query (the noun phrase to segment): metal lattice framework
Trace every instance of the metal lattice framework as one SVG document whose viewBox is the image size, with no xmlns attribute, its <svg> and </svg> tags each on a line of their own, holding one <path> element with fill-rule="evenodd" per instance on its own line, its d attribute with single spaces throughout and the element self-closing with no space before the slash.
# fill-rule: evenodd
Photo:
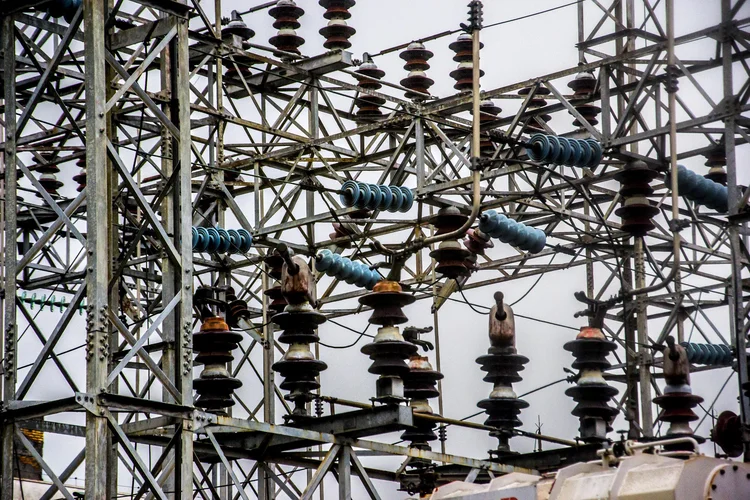
<svg viewBox="0 0 750 500">
<path fill-rule="evenodd" d="M 85 463 L 86 498 L 112 498 L 119 490 L 118 473 L 133 479 L 133 497 L 182 498 L 311 498 L 328 471 L 337 476 L 340 498 L 350 498 L 353 471 L 372 498 L 380 498 L 372 479 L 399 481 L 405 470 L 387 471 L 368 466 L 368 455 L 391 455 L 442 461 L 446 480 L 523 469 L 514 465 L 414 449 L 368 438 L 410 425 L 413 417 L 408 407 L 361 408 L 346 419 L 301 427 L 281 425 L 277 410 L 290 411 L 270 368 L 284 348 L 275 341 L 266 292 L 272 285 L 262 260 L 279 242 L 308 257 L 326 248 L 369 265 L 393 265 L 391 253 L 411 248 L 400 280 L 419 298 L 431 300 L 436 322 L 442 305 L 459 291 L 492 286 L 521 278 L 582 268 L 589 298 L 604 299 L 619 293 L 623 300 L 606 315 L 606 332 L 620 344 L 621 361 L 610 373 L 627 386 L 616 403 L 634 435 L 653 436 L 654 359 L 648 344 L 661 344 L 672 331 L 682 342 L 687 325 L 695 325 L 707 343 L 728 343 L 736 350 L 738 387 L 747 380 L 748 287 L 747 206 L 750 191 L 737 185 L 737 149 L 748 142 L 750 43 L 743 1 L 721 0 L 721 23 L 675 37 L 672 0 L 579 1 L 579 66 L 483 92 L 480 98 L 503 100 L 501 115 L 482 122 L 483 138 L 495 151 L 483 157 L 478 200 L 472 195 L 472 92 L 416 101 L 403 98 L 403 88 L 386 80 L 378 92 L 358 87 L 353 54 L 341 50 L 296 59 L 259 44 L 221 36 L 222 25 L 204 3 L 155 0 L 108 2 L 85 0 L 68 22 L 47 13 L 44 2 L 2 2 L 4 196 L 2 498 L 13 498 L 14 438 L 23 426 L 77 437 L 81 450 L 71 463 L 57 469 L 36 456 L 53 484 L 44 499 L 58 491 L 72 499 L 63 484 Z M 250 307 L 247 335 L 230 368 L 246 385 L 230 417 L 208 414 L 193 407 L 192 333 L 199 327 L 192 296 L 196 285 L 231 286 Z M 534 255 L 500 245 L 478 261 L 478 272 L 455 281 L 439 277 L 423 240 L 434 231 L 426 220 L 441 207 L 453 206 L 468 214 L 474 202 L 546 232 L 548 247 Z M 626 162 L 638 159 L 664 174 L 676 163 L 718 152 L 725 154 L 730 206 L 726 216 L 682 200 L 674 207 L 667 174 L 655 182 L 656 227 L 642 238 L 624 232 L 615 210 L 622 202 L 615 177 Z M 605 150 L 604 162 L 594 170 L 530 162 L 522 145 L 532 128 L 571 138 L 594 138 Z M 349 179 L 410 187 L 417 201 L 408 213 L 360 219 L 357 209 L 343 207 L 337 191 Z M 241 227 L 251 232 L 256 244 L 249 253 L 220 256 L 192 253 L 191 227 Z M 366 292 L 318 273 L 318 297 L 322 312 L 332 319 L 362 311 L 356 299 Z M 355 103 L 362 94 L 382 98 L 383 118 L 367 124 L 357 119 Z M 581 71 L 597 75 L 596 92 L 574 99 L 565 85 Z M 580 113 L 582 103 L 601 107 L 600 124 L 592 125 Z M 327 235 L 333 222 L 352 222 L 357 230 L 347 236 Z M 51 401 L 42 395 L 52 382 L 69 396 Z M 50 166 L 68 186 L 50 189 Z M 747 424 L 750 401 L 740 393 L 742 419 Z M 730 318 L 731 332 L 714 325 L 717 317 Z M 66 423 L 68 415 L 85 416 L 85 426 Z M 84 167 L 79 193 L 69 180 Z M 272 3 L 250 8 L 245 14 L 261 15 Z M 668 92 L 670 74 L 678 80 L 679 92 Z M 324 397 L 334 407 L 358 404 Z M 57 315 L 39 311 L 57 306 Z"/>
</svg>

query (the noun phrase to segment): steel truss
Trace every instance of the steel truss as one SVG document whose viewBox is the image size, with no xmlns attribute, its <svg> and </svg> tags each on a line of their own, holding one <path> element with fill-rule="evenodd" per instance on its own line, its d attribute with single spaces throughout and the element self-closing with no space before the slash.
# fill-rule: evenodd
<svg viewBox="0 0 750 500">
<path fill-rule="evenodd" d="M 109 3 L 87 0 L 68 24 L 32 8 L 40 2 L 3 2 L 4 161 L 2 498 L 12 498 L 13 438 L 22 426 L 78 437 L 82 449 L 70 464 L 59 470 L 37 457 L 53 484 L 45 499 L 58 491 L 72 498 L 63 485 L 85 462 L 86 498 L 111 498 L 119 492 L 118 473 L 134 478 L 133 495 L 163 498 L 311 498 L 328 472 L 337 478 L 340 498 L 350 498 L 352 471 L 372 498 L 380 498 L 372 479 L 399 481 L 405 467 L 393 472 L 366 466 L 368 454 L 430 459 L 451 468 L 456 479 L 525 469 L 517 466 L 407 448 L 364 439 L 411 425 L 413 416 L 406 408 L 362 408 L 341 417 L 340 402 L 329 398 L 334 431 L 278 425 L 277 406 L 288 411 L 270 366 L 284 351 L 275 341 L 265 291 L 271 285 L 261 263 L 268 250 L 283 241 L 298 254 L 312 256 L 325 247 L 371 265 L 389 261 L 377 243 L 396 249 L 421 240 L 432 230 L 425 220 L 440 206 L 471 210 L 471 92 L 419 102 L 404 99 L 398 84 L 374 92 L 357 87 L 351 53 L 336 51 L 295 61 L 279 59 L 269 48 L 220 37 L 222 22 L 198 2 L 138 0 Z M 552 245 L 535 255 L 504 249 L 488 254 L 468 280 L 437 280 L 428 247 L 418 249 L 404 264 L 401 281 L 420 299 L 431 299 L 436 323 L 441 306 L 458 292 L 582 266 L 590 298 L 602 299 L 623 291 L 625 299 L 606 318 L 607 331 L 621 346 L 622 361 L 610 373 L 627 386 L 617 403 L 635 435 L 653 436 L 654 359 L 648 347 L 675 331 L 680 341 L 692 324 L 707 341 L 730 343 L 737 351 L 739 385 L 747 381 L 746 336 L 750 329 L 746 208 L 750 192 L 737 185 L 736 149 L 748 142 L 750 36 L 744 1 L 721 0 L 722 23 L 674 37 L 673 0 L 579 2 L 579 66 L 480 93 L 482 99 L 501 99 L 508 109 L 482 129 L 497 147 L 481 173 L 481 209 L 498 209 L 527 225 L 543 229 Z M 231 372 L 254 386 L 226 418 L 193 408 L 192 332 L 198 328 L 191 295 L 196 284 L 231 285 L 249 305 L 253 320 Z M 628 236 L 614 212 L 621 201 L 614 176 L 628 160 L 639 159 L 664 172 L 671 163 L 704 156 L 718 148 L 725 149 L 730 201 L 728 218 L 683 201 L 673 208 L 667 183 L 657 184 L 658 226 L 644 238 Z M 418 203 L 409 215 L 358 220 L 356 235 L 334 238 L 326 235 L 331 223 L 350 219 L 356 209 L 342 207 L 336 190 L 348 178 L 412 187 Z M 530 124 L 569 137 L 597 139 L 605 149 L 605 162 L 595 171 L 533 163 L 518 146 Z M 191 251 L 190 226 L 245 227 L 257 243 L 247 255 L 211 257 Z M 319 302 L 330 319 L 359 313 L 355 299 L 365 292 L 319 274 Z M 599 127 L 589 125 L 563 87 L 581 70 L 597 74 L 599 91 L 584 101 L 602 107 Z M 85 190 L 50 195 L 40 175 L 48 164 L 63 165 L 61 176 L 68 178 L 78 160 L 86 165 Z M 384 98 L 387 117 L 371 124 L 356 123 L 353 102 L 362 93 Z M 58 295 L 59 311 L 52 326 L 42 323 L 30 294 Z M 34 399 L 52 379 L 70 395 L 58 400 Z M 707 42 L 716 48 L 704 58 L 681 59 L 679 55 Z M 674 69 L 681 92 L 665 92 L 668 65 Z M 545 107 L 529 106 L 540 89 L 549 90 Z M 740 393 L 743 422 L 750 418 L 750 401 Z M 570 115 L 585 125 L 575 129 L 555 117 Z M 85 425 L 66 424 L 66 415 L 85 415 Z M 76 314 L 85 309 L 85 343 Z M 71 356 L 59 351 L 61 345 L 85 349 Z M 675 212 L 687 224 L 676 236 Z M 730 317 L 731 335 L 715 320 Z M 723 81 L 719 92 L 700 83 Z M 147 464 L 142 450 L 159 450 Z M 223 78 L 226 67 L 237 70 L 229 80 Z M 649 294 L 629 293 L 650 286 Z"/>
</svg>

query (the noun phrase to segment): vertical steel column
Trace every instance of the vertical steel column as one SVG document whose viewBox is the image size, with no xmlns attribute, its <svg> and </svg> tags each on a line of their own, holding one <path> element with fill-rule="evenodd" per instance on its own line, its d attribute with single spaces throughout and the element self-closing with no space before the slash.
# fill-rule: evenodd
<svg viewBox="0 0 750 500">
<path fill-rule="evenodd" d="M 17 180 L 16 169 L 16 121 L 15 29 L 14 15 L 5 15 L 2 24 L 2 39 L 4 63 L 5 146 L 4 157 L 5 168 L 4 175 L 5 250 L 4 261 L 5 282 L 4 287 L 4 318 L 3 379 L 3 402 L 7 403 L 15 398 L 16 372 L 16 349 L 17 339 L 15 298 L 16 294 L 16 269 L 17 263 L 16 254 L 17 250 L 16 239 L 17 226 L 16 217 L 17 204 L 16 195 Z M 14 423 L 5 423 L 2 427 L 2 483 L 0 491 L 0 498 L 13 498 L 13 445 Z"/>
<path fill-rule="evenodd" d="M 341 449 L 338 460 L 338 472 L 339 494 L 339 500 L 351 500 L 351 447 L 344 445 Z"/>
<path fill-rule="evenodd" d="M 108 322 L 108 288 L 111 272 L 111 265 L 109 257 L 110 236 L 108 223 L 111 206 L 108 199 L 108 187 L 107 136 L 105 111 L 107 86 L 105 56 L 105 26 L 106 2 L 102 0 L 83 0 L 85 34 L 84 39 L 86 47 L 85 84 L 86 107 L 87 223 L 87 333 L 86 360 L 87 364 L 86 390 L 90 394 L 97 394 L 106 389 L 109 351 Z M 86 498 L 103 499 L 107 494 L 108 449 L 109 435 L 108 423 L 105 417 L 88 412 L 86 416 Z"/>
<path fill-rule="evenodd" d="M 653 437 L 653 415 L 652 408 L 651 375 L 650 370 L 652 354 L 648 346 L 650 344 L 648 334 L 647 299 L 646 294 L 640 294 L 635 297 L 636 312 L 638 351 L 638 367 L 641 417 L 640 423 L 644 437 Z M 646 285 L 643 237 L 637 235 L 634 239 L 634 252 L 636 289 L 643 289 Z"/>
<path fill-rule="evenodd" d="M 734 327 L 735 341 L 737 351 L 740 412 L 743 426 L 744 462 L 750 462 L 750 399 L 744 394 L 743 385 L 748 382 L 748 363 L 747 359 L 744 309 L 742 286 L 742 268 L 743 270 L 739 225 L 731 220 L 731 216 L 737 214 L 742 193 L 737 186 L 737 170 L 735 148 L 735 116 L 731 114 L 724 119 L 725 130 L 724 134 L 727 166 L 727 182 L 729 201 L 729 214 L 730 218 L 729 233 L 732 275 L 731 284 L 732 296 L 729 301 L 733 306 L 733 315 L 730 319 Z M 732 16 L 731 11 L 731 0 L 722 0 L 721 4 L 723 31 L 722 53 L 724 102 L 726 106 L 735 106 L 737 100 L 734 94 L 732 70 L 732 39 L 729 29 Z"/>
<path fill-rule="evenodd" d="M 190 97 L 190 81 L 188 19 L 178 19 L 177 24 L 177 34 L 172 51 L 173 59 L 173 105 L 173 116 L 179 129 L 179 136 L 173 148 L 179 174 L 175 197 L 176 206 L 175 243 L 180 250 L 180 268 L 176 271 L 175 284 L 180 288 L 175 291 L 181 295 L 179 307 L 175 309 L 175 368 L 174 372 L 175 384 L 182 398 L 179 404 L 186 406 L 193 406 L 192 368 L 193 364 L 192 341 L 193 256 L 191 239 L 192 215 L 192 194 L 191 175 L 192 171 L 191 150 Z M 186 419 L 182 421 L 181 431 L 182 435 L 177 445 L 175 455 L 175 485 L 180 493 L 176 498 L 192 498 L 193 462 L 193 443 L 192 420 Z"/>
</svg>

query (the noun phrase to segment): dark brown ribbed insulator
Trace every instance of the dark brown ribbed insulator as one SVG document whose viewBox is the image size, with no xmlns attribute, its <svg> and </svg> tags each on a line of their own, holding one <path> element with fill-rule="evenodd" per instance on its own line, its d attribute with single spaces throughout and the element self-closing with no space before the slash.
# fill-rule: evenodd
<svg viewBox="0 0 750 500">
<path fill-rule="evenodd" d="M 295 30 L 301 28 L 298 19 L 304 15 L 304 10 L 296 5 L 293 0 L 279 0 L 275 6 L 269 10 L 269 13 L 275 20 L 273 27 L 279 31 L 276 36 L 270 38 L 269 43 L 281 51 L 296 54 L 300 54 L 299 47 L 306 42 L 302 37 L 298 36 Z"/>
<path fill-rule="evenodd" d="M 401 80 L 400 84 L 413 92 L 405 92 L 406 99 L 421 100 L 425 97 L 415 93 L 429 94 L 429 89 L 435 82 L 426 76 L 426 72 L 430 67 L 428 60 L 434 56 L 433 52 L 427 50 L 423 44 L 419 42 L 412 42 L 405 50 L 401 52 L 400 57 L 407 62 L 403 68 L 410 72 L 406 78 Z"/>
<path fill-rule="evenodd" d="M 593 95 L 596 89 L 597 81 L 593 73 L 584 71 L 578 74 L 575 79 L 568 83 L 568 87 L 574 91 L 574 94 L 570 101 L 576 110 L 587 122 L 593 126 L 598 124 L 597 116 L 601 112 L 601 108 L 593 104 L 581 102 Z M 579 127 L 583 126 L 578 119 L 574 119 L 573 125 Z"/>
<path fill-rule="evenodd" d="M 489 235 L 487 235 L 477 228 L 467 230 L 465 239 L 463 241 L 465 247 L 470 253 L 465 262 L 465 266 L 472 272 L 477 269 L 477 259 L 478 255 L 484 255 L 486 249 L 493 248 L 494 245 Z"/>
<path fill-rule="evenodd" d="M 383 113 L 379 108 L 386 102 L 384 98 L 364 94 L 360 94 L 356 99 L 355 103 L 359 109 L 356 114 L 358 122 L 366 123 L 375 121 L 383 117 Z M 372 61 L 366 61 L 356 70 L 359 74 L 357 77 L 359 86 L 366 90 L 377 91 L 383 86 L 379 81 L 385 76 L 385 72 L 377 67 Z"/>
<path fill-rule="evenodd" d="M 718 183 L 727 186 L 727 174 L 725 169 L 726 163 L 726 152 L 724 144 L 721 143 L 706 154 L 706 159 L 705 166 L 709 167 L 709 172 L 704 177 Z"/>
<path fill-rule="evenodd" d="M 621 184 L 620 195 L 623 201 L 621 207 L 616 210 L 615 214 L 621 217 L 622 229 L 635 236 L 642 236 L 655 227 L 652 218 L 658 213 L 658 209 L 650 203 L 647 197 L 655 192 L 649 183 L 659 174 L 642 161 L 638 160 L 627 164 L 615 177 Z"/>
<path fill-rule="evenodd" d="M 530 111 L 541 108 L 547 105 L 547 101 L 544 98 L 552 92 L 545 87 L 540 86 L 536 90 L 532 98 L 527 107 L 527 111 Z M 544 128 L 540 125 L 536 123 L 535 119 L 530 119 L 527 128 L 529 133 L 540 132 L 545 132 Z M 552 115 L 546 114 L 537 114 L 536 118 L 546 123 L 550 121 Z M 528 87 L 518 91 L 519 95 L 525 96 L 529 94 L 532 88 Z"/>
<path fill-rule="evenodd" d="M 604 443 L 607 439 L 606 435 L 611 429 L 611 423 L 619 411 L 607 405 L 611 398 L 618 393 L 617 389 L 608 385 L 603 377 L 603 372 L 612 365 L 606 360 L 608 354 L 616 349 L 616 344 L 606 339 L 600 328 L 590 327 L 582 327 L 575 340 L 565 343 L 564 349 L 571 352 L 576 359 L 572 366 L 579 371 L 575 386 L 565 390 L 566 395 L 572 397 L 577 404 L 571 414 L 579 417 L 580 425 L 579 429 L 581 440 L 587 443 Z"/>
<path fill-rule="evenodd" d="M 54 159 L 55 154 L 51 152 L 39 153 L 43 160 L 43 162 L 36 169 L 37 172 L 41 174 L 39 178 L 39 182 L 47 193 L 53 198 L 59 197 L 58 189 L 63 186 L 63 182 L 59 181 L 56 176 L 60 171 Z M 37 197 L 42 198 L 41 193 L 36 193 Z"/>
<path fill-rule="evenodd" d="M 485 100 L 480 103 L 480 124 L 481 128 L 484 133 L 488 132 L 487 124 L 496 120 L 502 109 L 494 104 L 494 102 L 490 100 Z M 490 157 L 495 153 L 495 145 L 488 135 L 483 134 L 480 143 L 480 155 Z"/>
<path fill-rule="evenodd" d="M 662 395 L 654 398 L 653 402 L 662 408 L 662 414 L 658 419 L 669 424 L 666 434 L 668 438 L 685 436 L 694 438 L 699 442 L 704 442 L 703 438 L 694 435 L 689 423 L 699 418 L 692 409 L 699 405 L 704 399 L 692 394 L 690 383 L 690 364 L 684 347 L 676 343 L 673 336 L 667 336 L 668 347 L 663 350 L 663 369 L 666 385 Z M 664 447 L 670 451 L 676 450 L 691 449 L 691 444 L 682 443 Z"/>
<path fill-rule="evenodd" d="M 274 285 L 263 293 L 271 300 L 271 302 L 268 307 L 272 312 L 277 313 L 283 311 L 287 303 L 283 295 L 280 282 L 282 270 L 284 263 L 284 259 L 275 251 L 264 259 L 268 274 L 274 281 Z"/>
<path fill-rule="evenodd" d="M 231 13 L 231 20 L 221 29 L 222 38 L 226 38 L 232 36 L 238 36 L 244 41 L 249 39 L 255 36 L 255 32 L 245 24 L 237 10 L 233 10 Z"/>
<path fill-rule="evenodd" d="M 252 74 L 252 70 L 251 66 L 256 62 L 248 56 L 236 54 L 225 60 L 226 69 L 224 73 L 224 77 L 228 86 L 237 89 L 244 89 L 245 87 L 240 77 L 243 77 L 246 81 Z"/>
<path fill-rule="evenodd" d="M 428 451 L 431 449 L 429 442 L 438 439 L 434 431 L 436 423 L 430 420 L 415 418 L 420 414 L 433 416 L 434 412 L 427 399 L 436 398 L 440 394 L 437 387 L 437 382 L 444 378 L 443 374 L 433 368 L 427 357 L 414 354 L 409 359 L 409 372 L 404 375 L 404 396 L 410 400 L 409 405 L 414 415 L 414 426 L 408 429 L 401 435 L 401 439 L 410 442 L 409 447 Z M 430 460 L 413 458 L 409 463 L 410 468 L 425 468 L 431 464 Z"/>
<path fill-rule="evenodd" d="M 473 80 L 472 35 L 463 32 L 457 39 L 448 46 L 455 53 L 453 60 L 459 63 L 457 68 L 449 74 L 455 81 L 454 88 L 461 92 L 472 90 Z M 484 71 L 480 70 L 480 76 L 484 76 Z M 480 49 L 484 46 L 480 42 Z"/>
<path fill-rule="evenodd" d="M 323 17 L 329 21 L 327 26 L 318 31 L 325 38 L 324 47 L 329 50 L 342 49 L 346 49 L 352 46 L 349 38 L 355 34 L 356 30 L 348 25 L 346 20 L 350 19 L 351 14 L 348 10 L 356 4 L 356 0 L 319 0 L 319 4 L 326 9 Z"/>
<path fill-rule="evenodd" d="M 468 276 L 470 271 L 466 264 L 466 259 L 470 256 L 471 252 L 463 248 L 458 240 L 447 240 L 441 241 L 438 248 L 430 252 L 429 256 L 436 260 L 436 264 L 435 271 L 451 279 L 455 279 L 461 276 Z M 438 236 L 459 230 L 469 217 L 460 212 L 456 207 L 444 207 L 439 210 L 437 214 L 430 218 L 429 223 L 433 225 L 436 229 L 436 236 Z"/>
<path fill-rule="evenodd" d="M 84 190 L 86 186 L 87 179 L 86 164 L 86 159 L 84 155 L 76 161 L 76 165 L 80 168 L 79 173 L 72 177 L 73 181 L 78 183 L 77 191 L 80 192 Z"/>
<path fill-rule="evenodd" d="M 404 293 L 397 282 L 382 280 L 375 285 L 372 292 L 360 298 L 359 302 L 363 305 L 372 307 L 373 313 L 367 322 L 381 326 L 373 342 L 362 347 L 361 352 L 369 356 L 373 362 L 368 371 L 379 376 L 376 386 L 376 395 L 375 400 L 385 404 L 396 404 L 404 400 L 404 390 L 403 377 L 409 372 L 409 368 L 404 361 L 417 351 L 417 346 L 404 340 L 397 325 L 408 321 L 401 308 L 412 303 L 416 300 L 414 296 Z"/>
<path fill-rule="evenodd" d="M 234 390 L 242 386 L 242 382 L 235 378 L 231 377 L 226 365 L 233 360 L 232 352 L 243 338 L 241 334 L 230 331 L 226 322 L 220 317 L 209 317 L 204 319 L 200 331 L 193 334 L 193 348 L 197 355 L 194 361 L 198 364 L 203 364 L 204 368 L 198 378 L 193 381 L 193 386 L 199 397 L 194 403 L 196 407 L 214 412 L 223 413 L 224 409 L 236 404 L 232 398 Z"/>
</svg>

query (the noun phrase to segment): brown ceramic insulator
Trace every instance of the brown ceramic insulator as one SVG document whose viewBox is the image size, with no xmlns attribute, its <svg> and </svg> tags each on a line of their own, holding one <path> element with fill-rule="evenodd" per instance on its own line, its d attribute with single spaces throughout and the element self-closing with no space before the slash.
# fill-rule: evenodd
<svg viewBox="0 0 750 500">
<path fill-rule="evenodd" d="M 241 88 L 246 88 L 242 81 L 242 77 L 246 80 L 252 76 L 252 72 L 251 65 L 256 62 L 248 56 L 240 55 L 234 55 L 232 60 L 228 60 L 224 63 L 226 67 L 224 74 L 224 78 L 227 80 L 227 84 Z"/>
<path fill-rule="evenodd" d="M 586 121 L 593 126 L 599 123 L 597 117 L 602 108 L 592 104 L 580 102 L 592 96 L 596 89 L 597 81 L 592 72 L 580 72 L 572 81 L 568 83 L 568 87 L 574 91 L 574 94 L 570 101 L 573 106 Z M 578 119 L 574 119 L 573 125 L 579 127 L 583 126 Z"/>
<path fill-rule="evenodd" d="M 667 436 L 688 435 L 692 435 L 692 431 L 687 431 L 689 428 L 689 423 L 699 419 L 698 415 L 691 409 L 704 401 L 702 397 L 686 392 L 670 392 L 654 398 L 653 402 L 662 408 L 663 412 L 659 420 L 669 423 L 671 427 L 677 424 L 678 427 L 684 428 L 686 432 L 668 432 Z"/>
<path fill-rule="evenodd" d="M 241 334 L 230 331 L 226 322 L 221 317 L 209 317 L 204 319 L 200 331 L 193 334 L 193 349 L 197 354 L 195 363 L 206 365 L 199 377 L 193 381 L 193 386 L 198 395 L 195 406 L 207 410 L 220 412 L 224 409 L 235 404 L 232 398 L 234 390 L 242 386 L 242 382 L 230 376 L 225 365 L 233 359 L 232 350 L 236 349 L 242 338 Z"/>
<path fill-rule="evenodd" d="M 731 411 L 723 411 L 718 417 L 715 425 L 711 433 L 712 440 L 719 446 L 720 446 L 727 456 L 735 458 L 741 456 L 744 450 L 742 442 L 742 422 L 739 416 Z"/>
<path fill-rule="evenodd" d="M 494 102 L 490 100 L 485 100 L 480 103 L 480 126 L 483 132 L 487 132 L 489 129 L 487 124 L 495 121 L 502 110 L 500 107 L 496 106 Z M 480 154 L 483 156 L 492 156 L 495 151 L 495 145 L 488 135 L 483 134 L 480 141 Z"/>
<path fill-rule="evenodd" d="M 352 243 L 351 239 L 350 237 L 355 233 L 347 227 L 346 228 L 346 224 L 336 223 L 332 224 L 334 232 L 329 234 L 329 236 L 332 240 L 341 238 L 343 240 L 336 243 L 337 246 L 344 248 L 350 248 Z"/>
<path fill-rule="evenodd" d="M 459 63 L 457 68 L 449 74 L 456 81 L 455 89 L 461 92 L 472 90 L 473 84 L 473 71 L 472 36 L 463 32 L 457 39 L 448 46 L 455 53 L 453 60 Z M 480 76 L 484 76 L 484 71 L 480 70 Z M 484 46 L 480 42 L 480 49 Z"/>
<path fill-rule="evenodd" d="M 706 159 L 705 166 L 709 167 L 709 173 L 704 176 L 706 178 L 726 186 L 727 184 L 727 174 L 725 169 L 726 163 L 726 152 L 724 144 L 720 144 L 706 154 Z"/>
<path fill-rule="evenodd" d="M 527 110 L 530 111 L 541 108 L 547 105 L 545 97 L 551 93 L 551 91 L 545 87 L 538 87 L 527 107 Z M 537 124 L 535 120 L 530 120 L 527 127 L 530 133 L 539 132 L 544 132 L 544 130 L 541 126 Z M 539 114 L 535 116 L 545 123 L 550 121 L 552 115 L 546 114 Z M 525 96 L 531 92 L 531 87 L 527 87 L 518 91 L 518 95 Z"/>
<path fill-rule="evenodd" d="M 435 270 L 439 273 L 451 279 L 455 279 L 460 276 L 469 276 L 470 270 L 466 264 L 466 259 L 471 255 L 470 251 L 462 248 L 459 242 L 454 240 L 447 240 L 440 243 L 439 247 L 428 254 L 437 261 Z M 430 218 L 429 222 L 436 228 L 436 236 L 446 234 L 458 230 L 468 220 L 468 216 L 464 215 L 456 207 L 444 207 L 439 210 L 437 214 Z"/>
<path fill-rule="evenodd" d="M 405 50 L 401 52 L 400 57 L 406 61 L 404 67 L 410 74 L 400 82 L 402 86 L 414 92 L 406 92 L 405 96 L 410 99 L 418 100 L 425 99 L 414 91 L 423 94 L 429 94 L 429 88 L 434 84 L 434 80 L 427 77 L 425 73 L 430 67 L 428 60 L 434 56 L 433 52 L 427 50 L 423 44 L 419 42 L 412 42 Z"/>
<path fill-rule="evenodd" d="M 39 154 L 43 159 L 43 163 L 35 169 L 40 174 L 39 182 L 47 193 L 52 197 L 55 198 L 59 196 L 57 190 L 63 186 L 63 182 L 59 181 L 56 176 L 60 171 L 54 159 L 54 153 L 48 153 L 47 152 Z M 36 193 L 37 197 L 42 198 L 41 193 Z"/>
<path fill-rule="evenodd" d="M 414 353 L 409 359 L 408 365 L 409 371 L 403 376 L 404 386 L 404 396 L 411 400 L 410 406 L 415 414 L 434 414 L 427 401 L 440 395 L 437 385 L 438 381 L 444 378 L 443 374 L 433 368 L 427 358 Z M 437 424 L 433 422 L 415 419 L 415 426 L 407 430 L 401 435 L 401 439 L 412 442 L 410 446 L 425 445 L 429 442 L 438 439 L 433 430 Z"/>
<path fill-rule="evenodd" d="M 305 43 L 304 38 L 298 36 L 295 30 L 301 26 L 298 20 L 304 14 L 304 10 L 296 5 L 293 0 L 279 0 L 273 8 L 269 9 L 269 13 L 275 20 L 273 27 L 279 31 L 276 36 L 270 38 L 269 43 L 281 51 L 296 54 L 300 54 L 299 47 Z"/>
<path fill-rule="evenodd" d="M 414 296 L 401 292 L 399 287 L 399 291 L 375 291 L 360 298 L 359 301 L 363 305 L 372 307 L 373 312 L 368 321 L 373 324 L 385 326 L 391 326 L 404 323 L 409 320 L 403 313 L 402 308 L 412 303 L 416 300 Z M 382 280 L 379 284 L 387 280 Z"/>
<path fill-rule="evenodd" d="M 237 36 L 244 40 L 248 40 L 255 36 L 255 32 L 250 28 L 247 25 L 242 19 L 239 13 L 235 9 L 231 13 L 231 20 L 221 29 L 222 38 L 226 38 L 232 36 Z"/>
<path fill-rule="evenodd" d="M 355 34 L 356 30 L 348 25 L 346 21 L 352 16 L 348 10 L 356 4 L 355 0 L 319 0 L 319 4 L 326 9 L 324 18 L 330 20 L 327 26 L 319 30 L 320 34 L 325 37 L 324 47 L 329 50 L 342 49 L 346 49 L 352 46 L 349 38 Z"/>
<path fill-rule="evenodd" d="M 493 248 L 494 244 L 489 236 L 483 233 L 478 229 L 472 228 L 467 231 L 466 237 L 463 242 L 465 247 L 471 252 L 476 255 L 484 255 L 486 249 Z"/>
<path fill-rule="evenodd" d="M 354 100 L 358 108 L 357 115 L 357 120 L 361 122 L 371 122 L 383 117 L 383 112 L 379 109 L 386 101 L 384 98 L 365 94 L 361 94 Z M 357 71 L 361 76 L 357 76 L 359 86 L 367 90 L 377 91 L 382 88 L 382 84 L 378 82 L 385 76 L 385 72 L 377 67 L 373 62 L 365 62 L 359 67 Z"/>
<path fill-rule="evenodd" d="M 265 291 L 264 293 L 270 300 L 269 309 L 274 312 L 282 312 L 287 305 L 287 301 L 283 296 L 281 286 L 279 282 L 281 278 L 282 270 L 284 263 L 284 259 L 275 252 L 265 258 L 265 264 L 269 276 L 275 280 L 274 286 Z"/>
<path fill-rule="evenodd" d="M 79 173 L 72 177 L 74 182 L 78 183 L 77 191 L 80 192 L 84 190 L 86 186 L 87 179 L 86 164 L 86 160 L 85 156 L 80 158 L 76 161 L 76 165 L 80 168 Z"/>
<path fill-rule="evenodd" d="M 654 170 L 650 169 L 646 163 L 641 161 L 635 161 L 627 164 L 615 177 L 621 184 L 620 193 L 624 204 L 614 212 L 621 217 L 622 229 L 636 236 L 642 236 L 655 227 L 652 218 L 658 213 L 658 209 L 650 203 L 647 197 L 652 195 L 654 191 L 650 184 L 658 174 Z"/>
</svg>

